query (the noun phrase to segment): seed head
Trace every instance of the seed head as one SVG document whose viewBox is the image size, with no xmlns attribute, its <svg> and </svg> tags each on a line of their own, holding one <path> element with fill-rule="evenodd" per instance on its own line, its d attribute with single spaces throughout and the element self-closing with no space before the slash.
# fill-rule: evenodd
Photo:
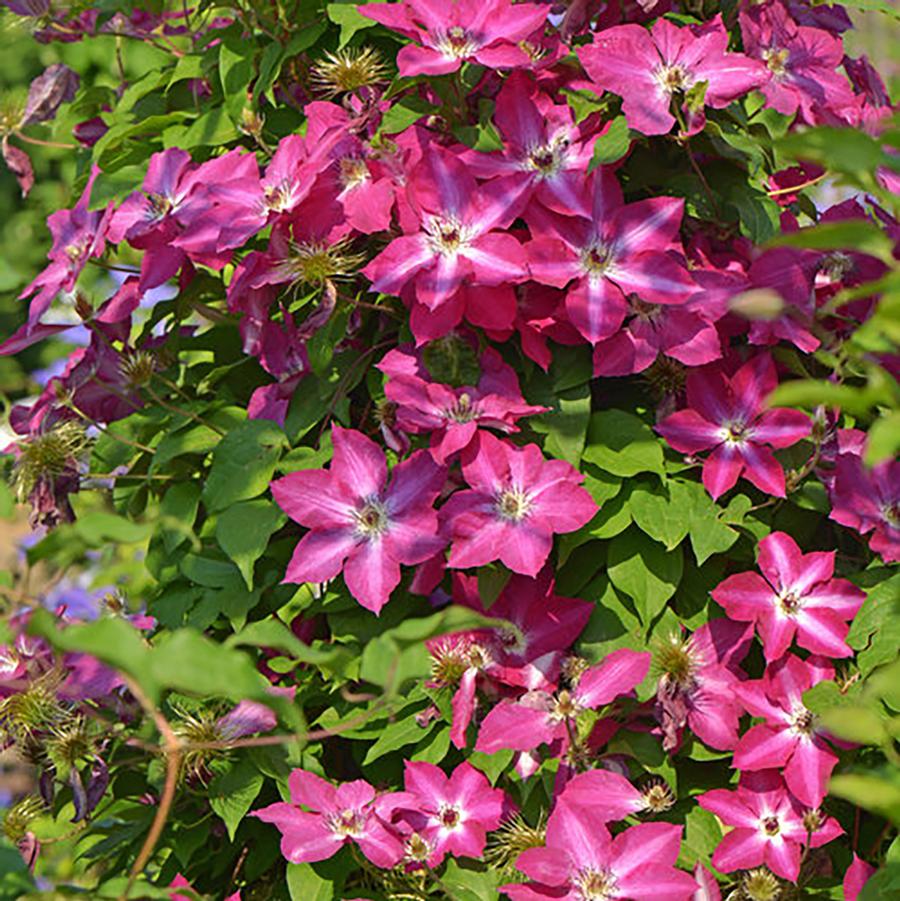
<svg viewBox="0 0 900 901">
<path fill-rule="evenodd" d="M 485 860 L 490 866 L 500 869 L 511 868 L 520 854 L 529 849 L 544 846 L 546 837 L 546 825 L 542 814 L 537 825 L 532 828 L 520 814 L 516 814 L 503 822 L 499 828 L 488 837 L 487 846 L 484 854 Z"/>
<path fill-rule="evenodd" d="M 48 431 L 25 438 L 18 446 L 19 455 L 13 467 L 12 484 L 19 503 L 27 501 L 37 484 L 43 480 L 52 481 L 72 471 L 75 465 L 89 450 L 91 443 L 83 426 L 76 422 L 68 420 L 55 425 Z"/>
<path fill-rule="evenodd" d="M 369 47 L 362 48 L 345 48 L 334 53 L 329 52 L 312 66 L 310 76 L 314 87 L 325 96 L 331 97 L 358 90 L 365 87 L 372 87 L 386 80 L 386 69 L 378 51 Z"/>
</svg>

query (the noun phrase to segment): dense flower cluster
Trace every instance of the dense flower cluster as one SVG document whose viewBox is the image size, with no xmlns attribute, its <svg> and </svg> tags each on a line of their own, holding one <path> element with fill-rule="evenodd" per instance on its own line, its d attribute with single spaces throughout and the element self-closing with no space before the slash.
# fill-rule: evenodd
<svg viewBox="0 0 900 901">
<path fill-rule="evenodd" d="M 502 0 L 328 5 L 342 48 L 273 41 L 234 94 L 240 42 L 284 25 L 255 6 L 192 32 L 190 13 L 113 19 L 6 0 L 11 12 L 40 20 L 39 38 L 68 41 L 101 33 L 203 40 L 220 67 L 213 86 L 189 66 L 193 99 L 223 91 L 235 138 L 203 153 L 174 116 L 139 185 L 99 205 L 91 200 L 134 148 L 115 145 L 117 123 L 103 119 L 88 179 L 74 208 L 51 214 L 49 264 L 24 290 L 28 320 L 0 348 L 7 355 L 85 325 L 88 336 L 32 402 L 11 409 L 13 483 L 36 524 L 101 546 L 120 537 L 81 496 L 96 488 L 141 542 L 148 610 L 128 658 L 106 641 L 130 620 L 107 611 L 90 646 L 53 644 L 58 623 L 20 617 L 0 656 L 0 736 L 40 766 L 41 811 L 54 809 L 54 786 L 69 786 L 77 822 L 90 819 L 129 745 L 146 752 L 145 713 L 161 732 L 169 774 L 150 773 L 137 795 L 169 812 L 179 786 L 221 818 L 229 872 L 205 869 L 184 819 L 157 860 L 157 882 L 174 892 L 196 883 L 220 897 L 287 878 L 293 898 L 313 897 L 323 880 L 364 897 L 477 897 L 659 901 L 729 898 L 776 898 L 782 881 L 802 886 L 844 868 L 846 897 L 855 898 L 870 874 L 852 815 L 829 800 L 829 780 L 865 740 L 822 721 L 823 695 L 861 697 L 859 679 L 892 658 L 880 650 L 861 663 L 900 552 L 900 467 L 855 425 L 889 404 L 899 357 L 878 335 L 878 292 L 896 278 L 900 228 L 889 202 L 895 171 L 877 143 L 894 110 L 869 61 L 845 56 L 840 34 L 849 24 L 839 7 L 771 0 L 722 11 L 673 2 L 570 4 L 561 21 L 549 5 Z M 788 166 L 777 141 L 814 126 L 857 129 L 880 155 L 863 195 L 816 207 L 809 193 L 827 174 L 812 161 Z M 831 366 L 823 402 L 773 405 L 772 394 Z M 121 262 L 127 271 L 109 298 L 93 303 L 88 272 Z M 386 88 L 386 63 L 354 36 L 362 30 L 396 52 L 397 78 Z M 146 822 L 122 806 L 135 791 L 124 776 L 110 800 L 111 819 Z M 32 865 L 39 840 L 28 825 L 7 831 Z M 270 735 L 280 724 L 322 739 L 308 747 Z M 874 370 L 882 380 L 855 404 L 849 384 Z M 274 839 L 281 848 L 230 856 L 238 829 L 252 850 Z M 852 828 L 853 861 L 830 844 Z M 77 318 L 58 322 L 59 297 L 70 299 Z M 131 854 L 136 879 L 154 845 Z M 896 726 L 895 688 L 880 714 Z M 269 127 L 241 95 L 267 106 Z M 897 756 L 891 737 L 870 742 Z M 113 717 L 132 738 L 105 730 Z M 61 635 L 94 635 L 84 623 Z"/>
</svg>

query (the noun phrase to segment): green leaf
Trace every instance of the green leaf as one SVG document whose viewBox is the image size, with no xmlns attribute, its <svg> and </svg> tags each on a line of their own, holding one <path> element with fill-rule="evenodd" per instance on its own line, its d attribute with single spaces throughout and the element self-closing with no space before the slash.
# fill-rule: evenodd
<svg viewBox="0 0 900 901">
<path fill-rule="evenodd" d="M 418 96 L 408 96 L 393 104 L 384 114 L 379 131 L 383 134 L 396 134 L 406 130 L 410 126 L 423 117 L 436 111 L 434 106 Z"/>
<path fill-rule="evenodd" d="M 404 747 L 415 744 L 428 734 L 434 726 L 434 721 L 425 727 L 420 726 L 416 720 L 414 710 L 407 708 L 398 715 L 398 719 L 384 728 L 375 743 L 370 746 L 363 761 L 363 766 L 369 765 L 384 755 Z"/>
<path fill-rule="evenodd" d="M 663 546 L 633 528 L 611 540 L 608 555 L 608 575 L 612 584 L 632 598 L 643 626 L 649 626 L 675 592 L 683 573 L 683 559 L 681 551 L 667 552 Z"/>
<path fill-rule="evenodd" d="M 675 548 L 687 535 L 690 527 L 689 511 L 673 496 L 667 496 L 664 489 L 646 485 L 635 487 L 630 496 L 631 515 L 634 521 L 647 535 L 665 545 L 668 550 Z"/>
<path fill-rule="evenodd" d="M 255 43 L 244 35 L 226 34 L 219 45 L 219 75 L 228 112 L 234 122 L 239 123 L 241 119 L 241 113 L 247 102 L 247 90 L 255 74 L 255 57 L 257 49 Z"/>
<path fill-rule="evenodd" d="M 512 575 L 511 571 L 500 563 L 496 562 L 478 568 L 477 574 L 478 594 L 485 609 L 489 609 L 503 591 Z"/>
<path fill-rule="evenodd" d="M 448 863 L 444 874 L 441 879 L 441 883 L 447 890 L 450 897 L 456 901 L 495 901 L 498 896 L 498 887 L 504 875 L 498 868 L 492 868 L 486 871 L 468 868 L 463 861 L 451 859 Z"/>
<path fill-rule="evenodd" d="M 255 498 L 268 488 L 282 450 L 288 443 L 282 430 L 272 421 L 260 419 L 246 421 L 229 432 L 217 446 L 213 453 L 212 466 L 202 492 L 203 501 L 209 512 L 217 512 L 239 501 Z"/>
<path fill-rule="evenodd" d="M 635 415 L 619 410 L 606 410 L 594 414 L 590 420 L 587 439 L 587 446 L 583 454 L 584 459 L 599 466 L 603 470 L 617 476 L 632 476 L 641 472 L 663 473 L 663 453 L 662 446 L 650 427 Z"/>
<path fill-rule="evenodd" d="M 892 459 L 900 453 L 900 410 L 896 410 L 879 418 L 871 427 L 868 432 L 864 461 L 869 467 L 887 459 Z"/>
<path fill-rule="evenodd" d="M 841 774 L 831 778 L 829 792 L 888 819 L 896 825 L 900 825 L 900 774 L 896 771 Z"/>
<path fill-rule="evenodd" d="M 333 882 L 320 876 L 309 863 L 297 864 L 287 863 L 286 879 L 291 901 L 332 901 L 335 897 L 335 890 Z"/>
<path fill-rule="evenodd" d="M 249 760 L 243 759 L 215 778 L 210 783 L 208 789 L 209 801 L 213 811 L 224 821 L 229 838 L 233 842 L 237 828 L 249 811 L 263 785 L 264 777 Z"/>
<path fill-rule="evenodd" d="M 808 248 L 820 250 L 845 250 L 849 249 L 876 257 L 888 263 L 892 262 L 893 242 L 885 231 L 873 222 L 865 219 L 849 219 L 845 220 L 822 223 L 812 227 L 781 235 L 769 242 L 773 246 L 787 246 Z"/>
<path fill-rule="evenodd" d="M 199 484 L 192 482 L 178 482 L 167 490 L 160 505 L 160 517 L 163 526 L 161 535 L 166 551 L 170 554 L 185 541 L 193 536 L 193 528 L 199 505 L 201 490 Z"/>
<path fill-rule="evenodd" d="M 679 859 L 680 864 L 691 869 L 699 861 L 708 861 L 718 845 L 722 838 L 722 829 L 716 816 L 712 812 L 695 805 L 685 817 L 685 834 Z"/>
<path fill-rule="evenodd" d="M 545 434 L 544 450 L 546 454 L 567 461 L 577 468 L 581 459 L 590 417 L 591 397 L 588 383 L 556 396 L 556 408 L 530 421 L 535 431 Z"/>
<path fill-rule="evenodd" d="M 287 517 L 273 502 L 262 500 L 252 500 L 238 503 L 227 508 L 218 518 L 215 532 L 217 541 L 222 549 L 233 561 L 240 571 L 249 591 L 253 588 L 254 564 L 266 550 L 271 535 L 285 524 Z"/>
<path fill-rule="evenodd" d="M 599 166 L 611 164 L 618 161 L 628 153 L 631 145 L 630 132 L 625 115 L 620 115 L 611 121 L 608 127 L 597 139 L 594 145 L 593 155 L 588 168 L 589 173 Z"/>
<path fill-rule="evenodd" d="M 873 709 L 859 705 L 845 705 L 823 711 L 820 715 L 823 727 L 830 733 L 841 739 L 863 745 L 877 745 L 882 743 L 886 736 L 884 721 Z"/>
<path fill-rule="evenodd" d="M 105 545 L 110 542 L 129 544 L 143 542 L 150 536 L 153 527 L 149 524 L 141 523 L 101 510 L 93 510 L 79 516 L 74 524 L 74 530 L 88 545 L 96 547 Z"/>
<path fill-rule="evenodd" d="M 357 10 L 356 4 L 349 2 L 335 2 L 327 4 L 326 11 L 329 20 L 340 26 L 340 37 L 338 46 L 342 49 L 358 31 L 375 26 L 377 24 L 374 20 L 361 15 Z"/>
</svg>

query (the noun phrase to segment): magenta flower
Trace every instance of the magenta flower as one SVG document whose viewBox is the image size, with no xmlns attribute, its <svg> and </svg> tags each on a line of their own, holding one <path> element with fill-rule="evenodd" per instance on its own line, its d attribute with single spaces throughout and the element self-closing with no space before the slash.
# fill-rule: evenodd
<svg viewBox="0 0 900 901">
<path fill-rule="evenodd" d="M 765 63 L 771 73 L 771 78 L 761 89 L 769 106 L 786 115 L 793 115 L 798 112 L 807 123 L 815 123 L 817 113 L 824 108 L 837 115 L 846 107 L 853 105 L 854 96 L 847 79 L 837 72 L 844 56 L 841 40 L 826 31 L 797 24 L 783 4 L 775 0 L 768 4 L 748 7 L 740 13 L 740 24 L 745 48 L 748 55 Z"/>
<path fill-rule="evenodd" d="M 510 234 L 493 230 L 507 228 L 518 214 L 527 185 L 511 178 L 494 179 L 479 187 L 465 165 L 448 151 L 433 146 L 410 174 L 409 199 L 418 218 L 419 231 L 395 238 L 362 272 L 372 281 L 372 291 L 398 295 L 410 283 L 414 284 L 416 300 L 431 312 L 455 299 L 464 284 L 489 287 L 523 281 L 526 275 L 526 256 L 522 245 Z M 396 5 L 378 4 L 379 9 L 396 9 Z M 450 328 L 460 320 L 457 315 Z"/>
<path fill-rule="evenodd" d="M 722 789 L 713 790 L 697 797 L 700 806 L 714 813 L 728 826 L 733 827 L 722 839 L 712 857 L 712 865 L 723 873 L 765 865 L 774 873 L 791 882 L 795 882 L 799 873 L 802 845 L 806 840 L 808 832 L 814 832 L 810 844 L 815 847 L 831 840 L 842 831 L 831 818 L 822 821 L 820 816 L 805 816 L 798 802 L 786 789 L 780 775 L 774 769 L 743 774 L 737 790 L 733 792 Z M 808 829 L 810 825 L 818 828 Z"/>
<path fill-rule="evenodd" d="M 713 598 L 723 606 L 731 619 L 754 623 L 762 640 L 767 661 L 776 660 L 787 651 L 795 637 L 799 646 L 811 651 L 833 657 L 849 657 L 854 653 L 845 641 L 849 628 L 848 623 L 855 615 L 865 598 L 865 593 L 846 580 L 833 578 L 835 551 L 803 554 L 788 533 L 774 532 L 759 542 L 758 565 L 762 573 L 746 572 L 729 576 L 711 592 Z"/>
<path fill-rule="evenodd" d="M 647 809 L 647 803 L 644 794 L 632 785 L 624 776 L 606 769 L 593 769 L 574 776 L 566 784 L 556 800 L 558 806 L 571 805 L 589 809 L 605 822 L 617 821 Z"/>
<path fill-rule="evenodd" d="M 362 779 L 335 786 L 315 774 L 296 769 L 289 776 L 291 803 L 278 802 L 250 813 L 264 822 L 275 824 L 282 834 L 281 852 L 290 863 L 314 862 L 331 858 L 345 844 L 353 842 L 368 859 L 378 867 L 391 868 L 402 859 L 403 848 L 399 838 L 385 824 L 380 815 L 385 799 L 377 798 L 374 788 Z"/>
<path fill-rule="evenodd" d="M 492 788 L 486 777 L 467 762 L 460 763 L 449 777 L 438 767 L 432 763 L 405 761 L 405 792 L 395 796 L 390 802 L 394 810 L 393 820 L 402 819 L 427 846 L 426 865 L 433 868 L 441 864 L 446 855 L 479 858 L 484 852 L 486 833 L 498 829 L 507 805 L 505 792 Z"/>
<path fill-rule="evenodd" d="M 475 748 L 478 752 L 491 753 L 501 749 L 529 751 L 541 745 L 567 740 L 569 727 L 583 710 L 599 708 L 630 692 L 646 677 L 651 659 L 651 654 L 621 649 L 610 653 L 603 662 L 587 669 L 572 690 L 564 690 L 552 695 L 545 691 L 531 691 L 517 701 L 502 701 L 491 710 L 482 722 Z"/>
<path fill-rule="evenodd" d="M 470 445 L 480 427 L 496 429 L 505 433 L 518 432 L 516 421 L 521 417 L 543 413 L 549 408 L 527 404 L 521 394 L 516 375 L 495 350 L 487 348 L 480 359 L 482 373 L 477 386 L 454 387 L 408 375 L 392 376 L 385 385 L 385 396 L 397 405 L 396 422 L 401 429 L 413 433 L 431 433 L 431 454 L 438 464 L 444 464 L 452 456 Z"/>
<path fill-rule="evenodd" d="M 454 572 L 454 600 L 490 617 L 505 621 L 505 626 L 440 637 L 427 643 L 434 662 L 435 684 L 441 686 L 448 684 L 440 675 L 449 671 L 454 676 L 462 669 L 452 701 L 453 719 L 450 737 L 456 747 L 466 747 L 466 732 L 475 710 L 477 684 L 479 680 L 511 687 L 552 691 L 558 681 L 563 656 L 584 628 L 594 606 L 588 602 L 556 595 L 550 569 L 546 566 L 536 578 L 513 575 L 495 602 L 486 609 L 479 596 L 477 578 Z"/>
<path fill-rule="evenodd" d="M 736 99 L 763 85 L 770 77 L 764 66 L 742 54 L 727 52 L 729 35 L 719 16 L 701 26 L 678 27 L 666 19 L 657 19 L 650 30 L 633 23 L 606 29 L 594 35 L 592 43 L 579 48 L 578 56 L 592 81 L 600 88 L 617 94 L 623 98 L 623 110 L 630 126 L 646 135 L 668 134 L 676 120 L 670 110 L 672 101 L 682 105 L 686 94 L 699 84 L 706 82 L 703 104 L 715 108 L 724 108 Z M 701 131 L 706 121 L 702 111 L 691 123 L 690 133 Z"/>
<path fill-rule="evenodd" d="M 824 740 L 817 726 L 817 717 L 803 705 L 802 693 L 820 682 L 834 680 L 834 669 L 825 658 L 811 656 L 804 661 L 792 655 L 788 655 L 768 667 L 762 679 L 743 682 L 735 688 L 739 697 L 751 716 L 764 718 L 765 722 L 754 726 L 743 736 L 734 751 L 733 766 L 742 771 L 773 769 L 781 771 L 790 792 L 807 807 L 817 808 L 825 797 L 828 781 L 838 759 Z"/>
<path fill-rule="evenodd" d="M 394 467 L 389 484 L 384 453 L 374 442 L 359 432 L 333 426 L 334 453 L 330 470 L 306 470 L 290 473 L 271 484 L 276 503 L 293 519 L 311 530 L 297 545 L 284 577 L 287 582 L 322 582 L 335 577 L 342 569 L 348 589 L 361 605 L 378 614 L 400 581 L 400 564 L 421 564 L 445 545 L 438 535 L 437 515 L 432 506 L 444 483 L 446 473 L 422 450 Z"/>
<path fill-rule="evenodd" d="M 739 665 L 748 652 L 752 637 L 748 626 L 720 618 L 711 621 L 698 629 L 687 640 L 676 635 L 659 647 L 656 658 L 661 673 L 656 694 L 656 713 L 663 735 L 663 749 L 670 751 L 678 747 L 685 726 L 708 746 L 718 749 L 732 749 L 738 742 L 738 722 L 743 711 L 735 692 L 737 684 L 746 677 Z"/>
<path fill-rule="evenodd" d="M 112 209 L 112 202 L 103 210 L 89 211 L 88 206 L 94 183 L 101 170 L 94 165 L 80 198 L 72 210 L 59 210 L 49 215 L 47 223 L 53 238 L 53 243 L 48 255 L 50 262 L 45 268 L 18 296 L 24 298 L 37 294 L 30 303 L 27 326 L 33 329 L 61 290 L 71 291 L 89 259 L 101 257 L 105 249 L 106 234 Z"/>
<path fill-rule="evenodd" d="M 679 235 L 684 203 L 681 199 L 658 197 L 625 205 L 616 177 L 606 169 L 598 169 L 589 178 L 588 185 L 592 198 L 592 218 L 560 216 L 533 206 L 527 216 L 535 238 L 527 245 L 530 272 L 536 281 L 559 288 L 567 288 L 566 309 L 570 321 L 589 342 L 595 343 L 616 333 L 629 311 L 626 296 L 632 293 L 650 303 L 680 303 L 697 290 L 683 263 Z"/>
<path fill-rule="evenodd" d="M 514 901 L 540 901 L 544 899 L 589 899 L 648 901 L 690 901 L 698 887 L 691 876 L 674 868 L 680 849 L 682 827 L 664 823 L 648 823 L 630 827 L 613 838 L 607 829 L 602 815 L 590 807 L 559 802 L 548 820 L 545 847 L 528 849 L 517 858 L 515 866 L 533 881 L 525 884 L 507 884 L 500 888 Z"/>
<path fill-rule="evenodd" d="M 465 60 L 475 61 L 489 68 L 508 68 L 531 65 L 532 59 L 518 44 L 542 28 L 549 10 L 546 6 L 528 3 L 514 3 L 509 0 L 454 0 L 440 7 L 423 0 L 405 0 L 399 3 L 377 3 L 356 7 L 361 14 L 417 42 L 403 47 L 396 56 L 400 76 L 439 75 L 457 71 Z"/>
<path fill-rule="evenodd" d="M 612 336 L 597 343 L 594 347 L 594 376 L 622 376 L 644 371 L 662 354 L 690 366 L 704 365 L 722 357 L 721 339 L 713 322 L 701 303 L 665 304 L 652 304 L 640 299 L 636 294 L 628 294 L 629 313 L 624 326 Z"/>
<path fill-rule="evenodd" d="M 536 576 L 551 552 L 553 534 L 574 531 L 587 523 L 597 511 L 597 506 L 586 490 L 579 485 L 583 477 L 569 464 L 560 460 L 546 460 L 538 447 L 532 443 L 519 448 L 486 432 L 480 432 L 463 457 L 462 471 L 470 489 L 455 493 L 441 509 L 441 524 L 453 541 L 449 563 L 450 567 L 465 568 L 480 566 L 498 559 L 514 572 Z"/>
<path fill-rule="evenodd" d="M 765 410 L 765 399 L 777 385 L 777 376 L 773 360 L 767 353 L 760 353 L 746 362 L 730 377 L 722 364 L 713 364 L 690 373 L 687 380 L 687 409 L 674 413 L 656 427 L 676 451 L 692 454 L 712 448 L 703 466 L 703 484 L 714 499 L 733 487 L 741 475 L 768 494 L 785 497 L 785 473 L 770 449 L 788 447 L 805 438 L 811 431 L 810 419 L 803 412 L 787 409 Z"/>
<path fill-rule="evenodd" d="M 461 158 L 477 178 L 494 178 L 500 176 L 513 176 L 530 186 L 532 197 L 549 209 L 566 216 L 576 211 L 588 215 L 581 186 L 593 152 L 593 144 L 598 135 L 590 129 L 590 119 L 576 126 L 571 107 L 567 104 L 557 104 L 526 74 L 516 71 L 505 81 L 498 95 L 494 122 L 504 141 L 504 152 L 487 153 L 470 150 L 463 152 Z"/>
<path fill-rule="evenodd" d="M 865 467 L 860 457 L 853 454 L 841 454 L 837 460 L 830 496 L 832 504 L 831 519 L 862 534 L 872 533 L 869 539 L 870 548 L 881 556 L 886 563 L 893 563 L 900 560 L 900 461 L 886 460 L 869 469 Z"/>
</svg>

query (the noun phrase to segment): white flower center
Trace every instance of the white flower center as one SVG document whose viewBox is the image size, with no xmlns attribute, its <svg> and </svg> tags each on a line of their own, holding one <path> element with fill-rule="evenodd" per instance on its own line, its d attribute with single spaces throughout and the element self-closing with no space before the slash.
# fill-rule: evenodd
<svg viewBox="0 0 900 901">
<path fill-rule="evenodd" d="M 429 221 L 425 223 L 428 244 L 433 251 L 444 256 L 455 257 L 459 252 L 470 244 L 474 236 L 474 231 L 454 216 L 449 215 L 442 217 L 434 217 Z"/>
<path fill-rule="evenodd" d="M 446 57 L 454 59 L 462 59 L 470 56 L 479 48 L 480 44 L 473 35 L 460 26 L 451 26 L 446 32 L 436 35 L 436 48 Z"/>
<path fill-rule="evenodd" d="M 354 512 L 355 530 L 358 535 L 367 539 L 374 539 L 385 533 L 390 523 L 386 506 L 376 496 L 367 499 L 361 507 Z"/>
<path fill-rule="evenodd" d="M 606 901 L 616 896 L 616 879 L 609 869 L 601 869 L 585 868 L 578 871 L 572 880 L 572 887 L 576 898 L 580 901 Z"/>
<path fill-rule="evenodd" d="M 328 826 L 336 836 L 356 838 L 363 834 L 365 827 L 366 817 L 363 812 L 353 809 L 347 809 L 332 815 L 328 818 Z"/>
<path fill-rule="evenodd" d="M 495 509 L 501 518 L 514 523 L 519 523 L 529 515 L 533 506 L 533 501 L 529 493 L 515 486 L 511 486 L 499 492 L 495 504 Z"/>
<path fill-rule="evenodd" d="M 781 77 L 785 75 L 787 70 L 787 64 L 790 57 L 790 52 L 787 48 L 773 47 L 763 50 L 763 58 L 767 66 L 775 77 Z"/>
</svg>

